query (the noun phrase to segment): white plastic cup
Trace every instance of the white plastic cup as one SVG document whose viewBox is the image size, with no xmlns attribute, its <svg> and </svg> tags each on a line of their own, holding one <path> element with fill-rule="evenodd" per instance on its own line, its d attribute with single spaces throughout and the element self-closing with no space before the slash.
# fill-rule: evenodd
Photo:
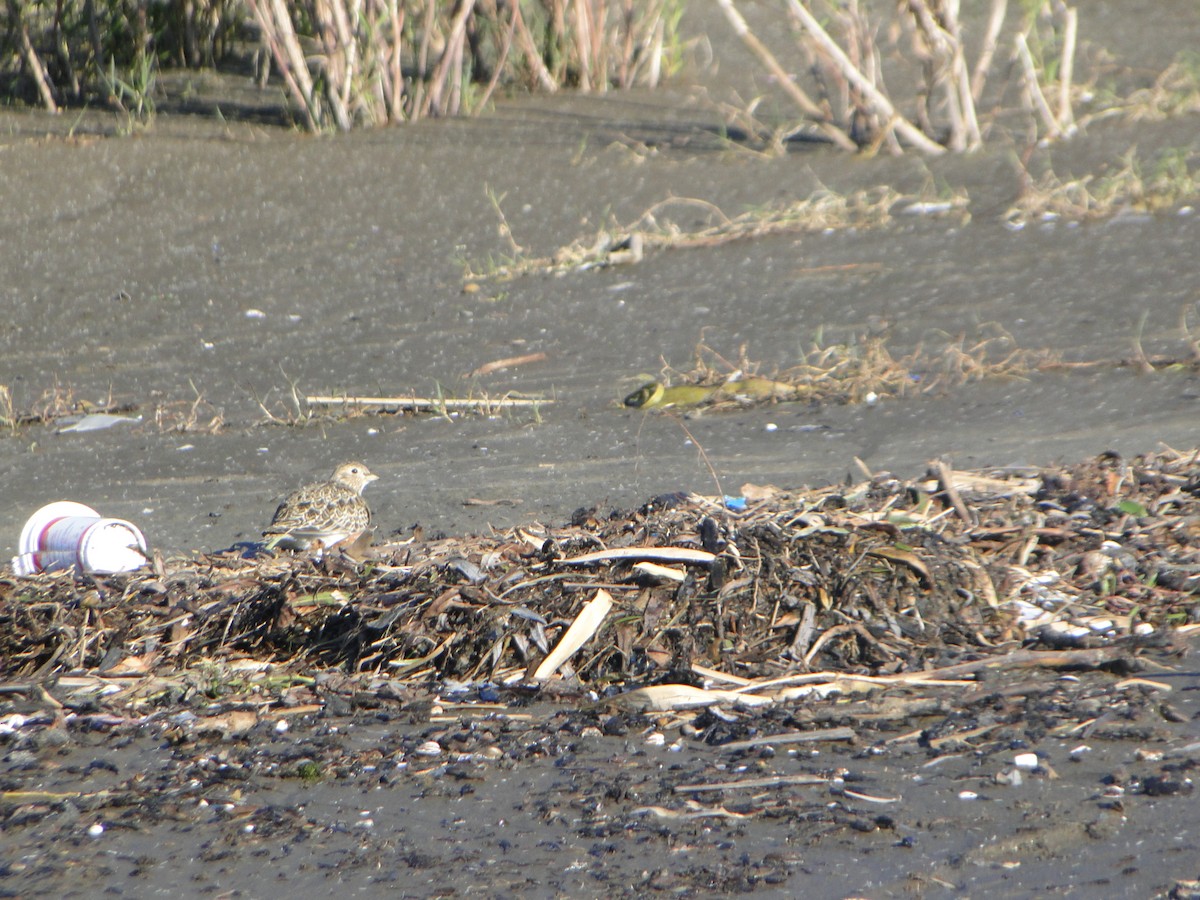
<svg viewBox="0 0 1200 900">
<path fill-rule="evenodd" d="M 19 546 L 19 555 L 11 561 L 16 575 L 25 575 L 75 568 L 79 571 L 97 574 L 110 574 L 132 571 L 147 564 L 148 550 L 145 538 L 137 527 L 128 521 L 102 517 L 93 508 L 71 501 L 57 501 L 44 506 L 32 515 L 22 530 Z"/>
</svg>

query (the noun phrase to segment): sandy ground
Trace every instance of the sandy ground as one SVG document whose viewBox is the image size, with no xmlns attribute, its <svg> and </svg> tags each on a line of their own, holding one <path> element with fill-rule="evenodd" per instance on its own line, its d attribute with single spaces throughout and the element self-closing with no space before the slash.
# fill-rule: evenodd
<svg viewBox="0 0 1200 900">
<path fill-rule="evenodd" d="M 1122 359 L 1139 331 L 1148 354 L 1180 354 L 1179 311 L 1196 303 L 1200 220 L 1178 212 L 1009 231 L 997 221 L 1016 185 L 1008 146 L 965 160 L 858 160 L 816 149 L 757 159 L 712 139 L 713 116 L 688 97 L 626 96 L 509 103 L 479 122 L 439 122 L 333 139 L 301 137 L 264 126 L 161 116 L 151 133 L 117 139 L 99 115 L 71 123 L 5 111 L 0 149 L 0 296 L 9 315 L 0 330 L 0 381 L 27 407 L 52 388 L 135 405 L 142 421 L 83 435 L 34 426 L 0 438 L 0 553 L 14 553 L 21 524 L 41 503 L 69 497 L 139 524 L 154 546 L 175 553 L 218 548 L 259 534 L 281 494 L 353 456 L 383 476 L 369 491 L 383 531 L 461 532 L 532 519 L 563 522 L 578 505 L 635 505 L 664 490 L 736 493 L 744 481 L 813 485 L 844 478 L 856 459 L 910 477 L 939 455 L 961 466 L 1029 464 L 1199 444 L 1200 381 L 1185 371 L 1139 377 L 1123 368 L 985 384 L 873 407 L 778 406 L 680 423 L 619 408 L 617 400 L 665 361 L 685 369 L 699 339 L 732 359 L 741 345 L 767 368 L 788 366 L 816 339 L 844 341 L 887 318 L 898 350 L 998 322 L 1021 346 L 1053 349 L 1069 360 Z M 675 785 L 712 779 L 728 761 L 718 750 L 669 730 L 661 747 L 647 741 L 657 723 L 639 720 L 617 736 L 566 722 L 561 706 L 539 707 L 505 725 L 511 760 L 419 763 L 412 754 L 433 727 L 396 710 L 327 709 L 279 732 L 266 722 L 250 737 L 174 746 L 162 727 L 40 727 L 37 739 L 0 735 L 3 789 L 90 792 L 199 765 L 196 791 L 121 808 L 82 799 L 8 825 L 0 839 L 0 892 L 7 896 L 149 895 L 170 888 L 192 895 L 263 897 L 341 888 L 406 896 L 586 896 L 749 891 L 778 896 L 1151 895 L 1198 876 L 1194 803 L 1181 793 L 1113 799 L 1102 779 L 1120 769 L 1139 783 L 1162 764 L 1139 760 L 1138 749 L 1195 746 L 1199 679 L 1193 663 L 1171 659 L 1180 723 L 1088 741 L 1027 730 L 1015 738 L 1045 756 L 1058 777 L 1033 776 L 1018 788 L 988 782 L 1009 760 L 960 756 L 934 767 L 914 746 L 868 751 L 896 733 L 738 764 L 791 774 L 845 768 L 900 804 L 831 806 L 827 788 L 792 787 L 746 799 L 705 797 L 710 815 L 679 821 L 639 810 L 663 804 Z M 462 264 L 509 252 L 488 194 L 499 196 L 515 239 L 537 255 L 595 230 L 610 215 L 625 223 L 667 196 L 700 197 L 726 210 L 885 183 L 914 192 L 931 176 L 965 184 L 973 198 L 970 224 L 907 218 L 884 230 L 780 237 L 653 255 L 637 266 L 515 281 L 464 294 Z M 535 416 L 363 419 L 290 427 L 263 420 L 286 416 L 293 387 L 304 393 L 434 393 L 490 360 L 541 351 L 546 360 L 476 380 L 487 391 L 533 391 L 555 398 Z M 1128 148 L 1195 147 L 1195 119 L 1154 124 L 1103 123 L 1053 153 L 1063 171 L 1112 162 Z M 1161 34 L 1088 22 L 1088 39 L 1120 50 L 1125 83 L 1145 83 L 1200 27 L 1194 7 L 1173 4 L 1174 28 Z M 314 744 L 359 759 L 309 784 L 293 772 Z M 770 800 L 778 814 L 736 817 Z"/>
</svg>

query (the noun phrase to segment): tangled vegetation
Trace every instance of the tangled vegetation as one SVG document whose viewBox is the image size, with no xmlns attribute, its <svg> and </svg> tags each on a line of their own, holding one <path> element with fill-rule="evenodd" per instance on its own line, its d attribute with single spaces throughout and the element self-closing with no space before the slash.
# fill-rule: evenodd
<svg viewBox="0 0 1200 900">
<path fill-rule="evenodd" d="M 138 0 L 68 0 L 52 5 L 33 0 L 12 0 L 0 15 L 0 84 L 4 93 L 55 111 L 70 105 L 106 104 L 143 121 L 154 115 L 159 72 L 166 67 L 251 67 L 262 86 L 274 72 L 282 82 L 297 117 L 309 130 L 340 129 L 440 115 L 472 114 L 483 108 L 500 85 L 551 92 L 567 87 L 587 91 L 655 85 L 675 63 L 677 26 L 682 4 L 676 0 L 656 0 L 637 4 L 466 0 L 457 3 L 384 0 L 305 0 L 295 3 L 261 0 L 179 0 L 153 4 Z"/>
</svg>

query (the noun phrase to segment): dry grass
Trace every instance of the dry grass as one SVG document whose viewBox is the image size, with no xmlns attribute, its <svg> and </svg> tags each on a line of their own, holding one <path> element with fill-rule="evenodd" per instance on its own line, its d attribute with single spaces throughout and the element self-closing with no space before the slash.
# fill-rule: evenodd
<svg viewBox="0 0 1200 900">
<path fill-rule="evenodd" d="M 1081 118 L 1081 124 L 1116 117 L 1133 122 L 1155 122 L 1178 116 L 1200 112 L 1200 53 L 1191 50 L 1180 53 L 1157 77 L 1151 85 L 1123 96 L 1113 91 L 1101 91 L 1091 101 L 1096 110 Z"/>
<path fill-rule="evenodd" d="M 576 240 L 546 257 L 525 256 L 522 246 L 510 237 L 511 258 L 466 266 L 464 277 L 470 281 L 486 279 L 507 280 L 535 273 L 571 272 L 641 261 L 647 252 L 719 246 L 736 240 L 788 233 L 810 233 L 849 228 L 877 228 L 889 224 L 896 208 L 923 204 L 940 212 L 965 216 L 966 196 L 962 193 L 932 202 L 932 198 L 905 195 L 886 185 L 844 194 L 821 188 L 801 201 L 749 210 L 732 217 L 710 202 L 695 198 L 669 198 L 654 204 L 628 225 L 614 221 L 591 237 Z M 681 224 L 684 218 L 694 222 L 698 217 L 704 224 Z M 508 223 L 497 206 L 507 234 Z"/>
<path fill-rule="evenodd" d="M 56 378 L 53 383 L 41 391 L 37 398 L 29 401 L 23 401 L 15 394 L 10 386 L 0 384 L 0 426 L 13 432 L 20 427 L 52 424 L 57 421 L 72 416 L 100 413 L 120 414 L 130 412 L 136 409 L 134 405 L 116 401 L 110 388 L 107 398 L 96 402 L 80 398 L 73 387 L 60 383 Z"/>
<path fill-rule="evenodd" d="M 874 402 L 884 397 L 900 397 L 950 390 L 979 380 L 1025 378 L 1060 364 L 1056 353 L 1018 348 L 1012 336 L 996 324 L 983 326 L 975 337 L 943 335 L 939 346 L 931 350 L 921 346 L 906 356 L 895 357 L 888 347 L 886 336 L 872 335 L 852 342 L 827 346 L 816 343 L 800 363 L 768 376 L 761 375 L 762 366 L 750 359 L 743 344 L 737 360 L 728 360 L 704 342 L 697 345 L 691 369 L 679 370 L 664 362 L 659 380 L 626 397 L 625 405 L 640 408 L 727 408 L 787 400 L 800 400 L 823 404 Z M 664 390 L 653 391 L 655 384 Z"/>
<path fill-rule="evenodd" d="M 206 399 L 195 385 L 191 384 L 194 396 L 191 400 L 168 401 L 157 404 L 154 410 L 154 422 L 159 431 L 171 431 L 179 433 L 193 433 L 216 434 L 223 430 L 225 423 L 223 411 Z"/>
<path fill-rule="evenodd" d="M 1036 178 L 1022 166 L 1020 170 L 1022 186 L 1020 195 L 1004 216 L 1006 223 L 1013 227 L 1022 227 L 1032 222 L 1059 219 L 1082 221 L 1107 217 L 1122 211 L 1152 213 L 1194 201 L 1200 196 L 1200 156 L 1193 148 L 1164 149 L 1148 164 L 1138 157 L 1137 148 L 1132 148 L 1106 174 L 1089 174 L 1074 178 L 1063 178 L 1050 168 Z"/>
<path fill-rule="evenodd" d="M 97 402 L 80 398 L 75 388 L 55 381 L 33 401 L 20 403 L 9 386 L 0 384 L 0 427 L 13 432 L 25 427 L 52 426 L 66 419 L 96 414 L 119 416 L 138 412 L 141 404 L 115 399 L 110 387 L 107 397 Z M 182 433 L 218 433 L 224 428 L 224 416 L 221 410 L 208 401 L 193 384 L 194 396 L 190 399 L 153 401 L 150 418 L 158 430 Z"/>
<path fill-rule="evenodd" d="M 949 391 L 979 381 L 999 379 L 1027 379 L 1044 372 L 1072 372 L 1100 369 L 1132 368 L 1143 375 L 1161 371 L 1200 371 L 1200 340 L 1189 320 L 1193 306 L 1188 304 L 1180 309 L 1179 334 L 1184 351 L 1176 355 L 1150 357 L 1141 346 L 1140 327 L 1131 337 L 1128 357 L 1065 363 L 1055 351 L 1019 347 L 1012 335 L 996 322 L 980 326 L 976 334 L 937 334 L 907 355 L 897 356 L 889 349 L 887 333 L 870 335 L 846 343 L 827 345 L 818 338 L 800 363 L 767 375 L 742 344 L 736 359 L 728 359 L 702 340 L 697 345 L 690 368 L 678 369 L 664 360 L 659 375 L 624 398 L 624 406 L 643 409 L 727 409 L 796 400 L 819 404 L 872 403 L 884 398 L 898 398 Z"/>
</svg>

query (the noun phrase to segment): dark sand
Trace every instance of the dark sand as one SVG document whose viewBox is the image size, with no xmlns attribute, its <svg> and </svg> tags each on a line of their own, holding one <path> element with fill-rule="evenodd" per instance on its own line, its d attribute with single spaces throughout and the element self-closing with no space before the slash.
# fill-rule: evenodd
<svg viewBox="0 0 1200 900">
<path fill-rule="evenodd" d="M 0 152 L 1 380 L 26 407 L 57 382 L 82 398 L 136 403 L 143 421 L 81 435 L 34 427 L 0 438 L 0 554 L 13 554 L 22 522 L 42 503 L 68 497 L 138 523 L 155 547 L 177 554 L 257 537 L 282 493 L 354 456 L 383 476 L 369 492 L 382 531 L 464 532 L 529 520 L 563 522 L 577 506 L 630 506 L 669 489 L 718 493 L 707 465 L 675 421 L 618 408 L 616 401 L 665 360 L 685 369 L 700 338 L 732 359 L 741 344 L 768 368 L 789 366 L 820 331 L 827 342 L 847 340 L 886 316 L 898 350 L 996 321 L 1026 347 L 1053 349 L 1071 361 L 1128 357 L 1138 325 L 1148 354 L 1180 355 L 1179 310 L 1197 302 L 1200 219 L 1177 211 L 1009 231 L 998 222 L 1016 187 L 1005 142 L 968 160 L 862 160 L 818 149 L 765 160 L 723 147 L 710 133 L 714 117 L 690 98 L 631 95 L 507 103 L 482 121 L 440 122 L 334 138 L 310 138 L 255 125 L 161 116 L 147 135 L 93 139 L 107 119 L 4 112 Z M 1170 679 L 1183 721 L 1143 734 L 1087 739 L 1027 735 L 1059 777 L 1029 777 L 1020 788 L 990 783 L 1009 760 L 958 756 L 932 769 L 911 743 L 878 755 L 837 745 L 740 763 L 754 771 L 794 773 L 845 767 L 896 805 L 855 804 L 854 818 L 894 817 L 888 828 L 861 829 L 828 811 L 826 788 L 782 788 L 786 815 L 664 821 L 642 807 L 678 804 L 672 785 L 717 779 L 722 752 L 669 730 L 659 747 L 639 731 L 617 736 L 559 730 L 559 705 L 537 705 L 512 727 L 528 751 L 520 763 L 411 761 L 430 725 L 349 709 L 299 718 L 282 734 L 266 721 L 250 736 L 173 748 L 161 728 L 34 728 L 38 737 L 0 736 L 3 789 L 96 791 L 197 763 L 224 773 L 225 784 L 138 808 L 72 802 L 0 834 L 0 892 L 6 896 L 281 896 L 350 889 L 367 896 L 589 896 L 750 891 L 779 896 L 1152 896 L 1200 873 L 1195 801 L 1183 796 L 1106 798 L 1101 778 L 1124 766 L 1138 779 L 1161 764 L 1138 761 L 1139 747 L 1179 750 L 1200 740 L 1196 666 L 1176 659 Z M 727 494 L 748 481 L 798 486 L 842 479 L 858 459 L 908 478 L 938 455 L 961 467 L 1041 463 L 1200 444 L 1200 384 L 1194 374 L 1110 369 L 985 384 L 869 408 L 784 405 L 688 421 Z M 461 262 L 507 252 L 487 191 L 499 196 L 516 240 L 539 256 L 615 217 L 625 223 L 668 195 L 704 198 L 731 214 L 755 205 L 884 183 L 914 192 L 932 175 L 970 190 L 971 224 L 904 217 L 885 230 L 771 238 L 651 256 L 637 266 L 519 280 L 464 294 Z M 490 360 L 539 351 L 547 360 L 480 379 L 480 387 L 554 395 L 538 416 L 356 419 L 297 428 L 266 424 L 259 400 L 280 416 L 295 384 L 302 393 L 432 393 Z M 1085 39 L 1114 50 L 1125 87 L 1149 83 L 1175 51 L 1196 44 L 1200 14 L 1192 3 L 1153 4 L 1154 15 L 1081 10 Z M 1134 143 L 1149 158 L 1161 147 L 1196 147 L 1196 117 L 1161 123 L 1102 123 L 1052 151 L 1060 172 L 1111 164 Z M 329 743 L 374 760 L 311 784 L 272 771 Z M 223 417 L 219 433 L 170 431 L 154 423 L 155 409 L 182 416 L 199 395 L 199 421 Z M 747 70 L 733 45 L 721 77 Z M 732 814 L 765 800 L 724 798 Z"/>
</svg>

